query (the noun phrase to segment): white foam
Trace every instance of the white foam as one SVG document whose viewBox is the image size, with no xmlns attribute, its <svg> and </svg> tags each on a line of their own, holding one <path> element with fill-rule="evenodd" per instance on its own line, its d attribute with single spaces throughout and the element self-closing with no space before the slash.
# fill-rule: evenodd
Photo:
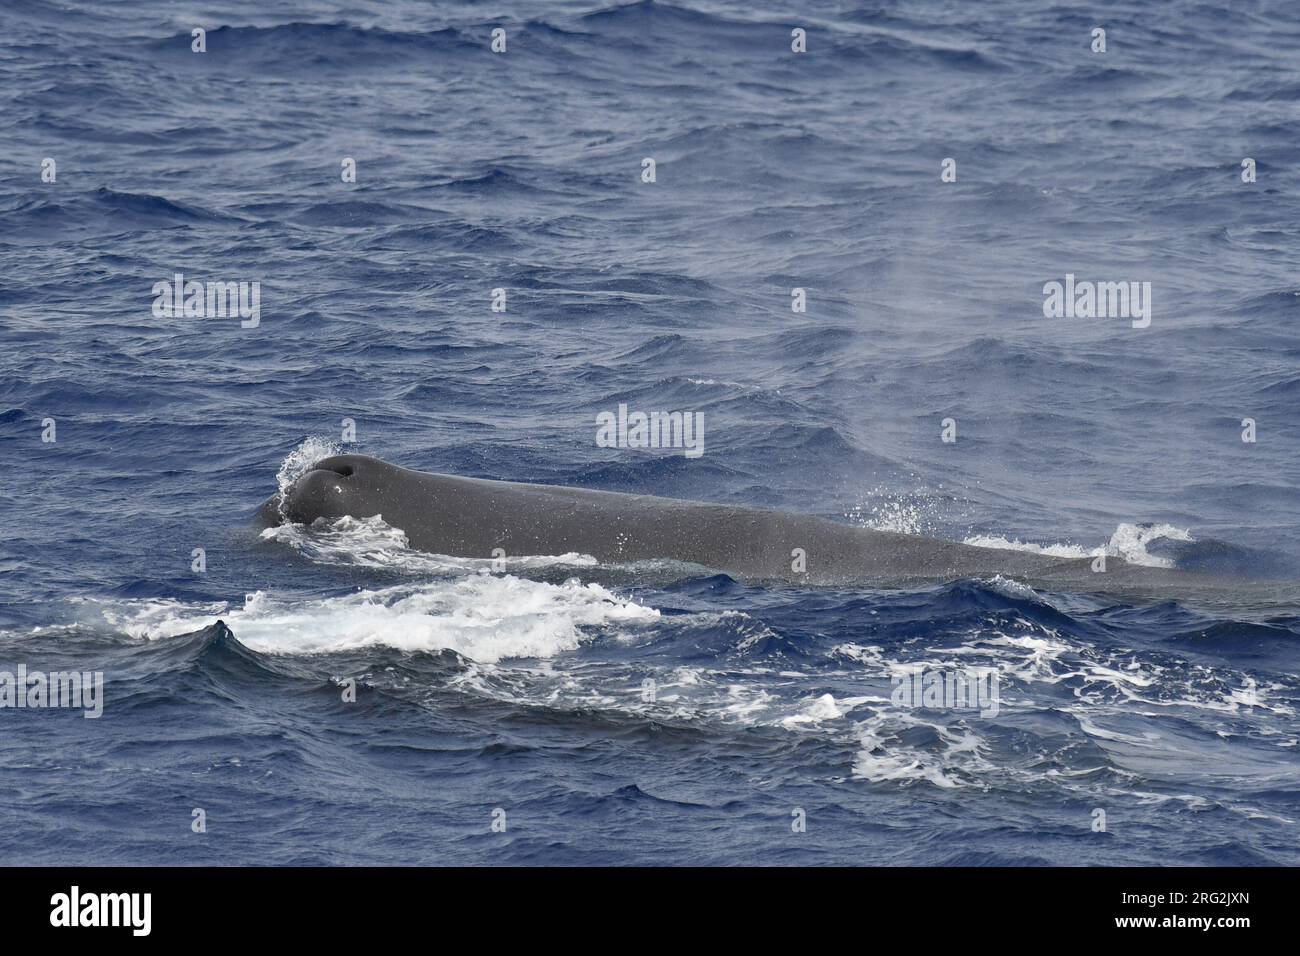
<svg viewBox="0 0 1300 956">
<path fill-rule="evenodd" d="M 259 591 L 250 596 L 243 608 L 209 604 L 187 605 L 176 602 L 128 602 L 104 608 L 105 619 L 133 636 L 156 639 L 192 632 L 223 617 L 241 643 L 258 652 L 284 654 L 340 652 L 370 646 L 385 646 L 411 651 L 437 651 L 449 648 L 475 661 L 490 663 L 509 658 L 550 658 L 596 637 L 601 626 L 657 620 L 659 611 L 618 597 L 597 584 L 548 584 L 512 577 L 481 574 L 450 580 L 361 591 L 339 597 L 285 602 Z"/>
<path fill-rule="evenodd" d="M 990 549 L 1013 550 L 1066 558 L 1080 558 L 1096 556 L 1096 549 L 1090 550 L 1071 544 L 1059 544 L 1043 545 L 995 535 L 975 535 L 964 539 L 963 544 Z"/>
<path fill-rule="evenodd" d="M 1033 588 L 1019 581 L 999 575 L 995 575 L 986 581 L 988 585 L 1012 597 L 1029 598 L 1041 601 L 1045 599 Z"/>
<path fill-rule="evenodd" d="M 260 537 L 287 545 L 316 563 L 388 569 L 420 574 L 477 571 L 487 572 L 545 568 L 553 566 L 584 568 L 597 566 L 595 557 L 573 553 L 551 556 L 516 556 L 503 559 L 500 564 L 490 558 L 465 558 L 425 553 L 411 549 L 405 532 L 386 523 L 381 514 L 360 519 L 346 515 L 335 520 L 319 519 L 310 526 L 288 523 L 264 529 Z"/>
<path fill-rule="evenodd" d="M 1147 553 L 1147 546 L 1158 540 L 1164 539 L 1188 542 L 1193 540 L 1188 531 L 1168 524 L 1144 525 L 1121 522 L 1105 546 L 1092 548 L 1066 543 L 1043 545 L 995 535 L 974 535 L 963 540 L 965 544 L 984 548 L 1014 550 L 1065 558 L 1091 558 L 1103 553 L 1110 557 L 1117 557 L 1133 564 L 1163 568 L 1173 567 L 1173 561 Z"/>
<path fill-rule="evenodd" d="M 832 654 L 846 657 L 858 663 L 877 668 L 882 668 L 886 667 L 883 650 L 880 646 L 872 645 L 859 645 L 851 643 L 839 644 L 832 650 Z"/>
<path fill-rule="evenodd" d="M 947 727 L 897 709 L 885 709 L 858 725 L 859 749 L 852 768 L 853 777 L 876 783 L 892 782 L 909 785 L 923 780 L 944 790 L 968 786 L 987 788 L 987 784 L 980 778 L 993 768 L 984 757 L 986 742 L 966 726 Z M 916 727 L 927 727 L 934 730 L 938 746 L 932 749 L 904 744 L 903 732 Z"/>
<path fill-rule="evenodd" d="M 809 699 L 800 711 L 784 718 L 780 722 L 782 726 L 789 728 L 804 724 L 816 724 L 826 720 L 838 719 L 845 716 L 845 711 L 840 708 L 832 694 L 827 693 L 818 697 Z"/>
</svg>

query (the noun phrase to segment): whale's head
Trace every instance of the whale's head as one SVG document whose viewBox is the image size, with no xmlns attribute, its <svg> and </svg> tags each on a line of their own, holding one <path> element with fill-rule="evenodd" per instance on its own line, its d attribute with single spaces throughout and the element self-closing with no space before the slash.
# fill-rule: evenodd
<svg viewBox="0 0 1300 956">
<path fill-rule="evenodd" d="M 393 465 L 368 456 L 348 454 L 328 457 L 317 462 L 284 490 L 268 499 L 259 510 L 256 523 L 266 527 L 288 522 L 310 524 L 319 518 L 332 519 L 344 516 L 363 518 L 384 513 L 384 502 L 391 496 Z"/>
</svg>

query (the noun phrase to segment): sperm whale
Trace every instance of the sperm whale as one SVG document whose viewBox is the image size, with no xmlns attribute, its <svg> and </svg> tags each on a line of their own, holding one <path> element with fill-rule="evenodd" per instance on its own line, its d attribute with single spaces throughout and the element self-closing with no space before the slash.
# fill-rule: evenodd
<svg viewBox="0 0 1300 956">
<path fill-rule="evenodd" d="M 263 504 L 256 520 L 262 526 L 377 515 L 404 532 L 412 549 L 451 556 L 478 558 L 581 553 L 609 565 L 665 558 L 720 571 L 742 581 L 779 581 L 805 585 L 901 587 L 998 575 L 1047 590 L 1163 597 L 1174 591 L 1215 599 L 1239 595 L 1246 583 L 1192 572 L 1132 564 L 1121 559 L 1064 558 L 1022 551 L 984 548 L 945 540 L 864 528 L 810 515 L 774 510 L 569 487 L 472 478 L 410 470 L 366 455 L 348 454 L 324 458 Z"/>
</svg>

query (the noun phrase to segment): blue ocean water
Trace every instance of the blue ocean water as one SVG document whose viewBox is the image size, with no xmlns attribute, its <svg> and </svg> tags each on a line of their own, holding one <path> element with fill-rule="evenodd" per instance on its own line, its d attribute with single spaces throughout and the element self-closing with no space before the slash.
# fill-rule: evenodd
<svg viewBox="0 0 1300 956">
<path fill-rule="evenodd" d="M 318 456 L 349 449 L 428 471 L 775 507 L 942 538 L 1291 580 L 1300 578 L 1300 281 L 1295 274 L 1300 11 L 1290 3 L 1176 4 L 825 3 L 808 10 L 727 2 L 329 3 L 96 4 L 9 0 L 0 9 L 0 487 L 0 669 L 103 671 L 103 717 L 56 709 L 0 709 L 1 863 L 1300 864 L 1300 607 L 1147 603 L 1035 591 L 1011 579 L 966 580 L 910 591 L 769 587 L 543 555 L 507 568 L 413 553 L 382 521 L 258 534 L 248 523 L 260 501 Z M 619 407 L 704 413 L 703 456 L 598 447 L 595 416 Z M 893 706 L 891 677 L 910 666 L 997 669 L 999 713 Z M 1044 317 L 1043 284 L 1066 278 L 1151 282 L 1151 321 Z M 260 282 L 260 319 L 155 317 L 153 285 L 180 273 L 199 280 Z"/>
</svg>

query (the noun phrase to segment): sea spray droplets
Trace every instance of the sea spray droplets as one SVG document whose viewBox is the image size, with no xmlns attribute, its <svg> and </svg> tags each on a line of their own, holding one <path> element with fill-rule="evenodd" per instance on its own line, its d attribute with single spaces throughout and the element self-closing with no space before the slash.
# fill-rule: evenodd
<svg viewBox="0 0 1300 956">
<path fill-rule="evenodd" d="M 896 493 L 883 486 L 878 486 L 865 493 L 864 500 L 844 515 L 853 523 L 876 530 L 908 534 L 920 534 L 930 529 L 928 515 L 934 504 L 922 493 Z"/>
<path fill-rule="evenodd" d="M 341 446 L 335 441 L 313 436 L 305 439 L 283 459 L 277 474 L 276 479 L 279 493 L 282 497 L 292 483 L 299 477 L 304 474 L 317 462 L 325 458 L 340 454 Z"/>
<path fill-rule="evenodd" d="M 941 485 L 932 488 L 921 486 L 918 478 L 914 475 L 909 479 L 914 486 L 913 490 L 901 492 L 882 483 L 864 492 L 856 505 L 843 516 L 852 523 L 875 530 L 914 535 L 943 536 L 943 527 L 955 521 L 965 520 L 966 500 L 947 491 Z"/>
</svg>

